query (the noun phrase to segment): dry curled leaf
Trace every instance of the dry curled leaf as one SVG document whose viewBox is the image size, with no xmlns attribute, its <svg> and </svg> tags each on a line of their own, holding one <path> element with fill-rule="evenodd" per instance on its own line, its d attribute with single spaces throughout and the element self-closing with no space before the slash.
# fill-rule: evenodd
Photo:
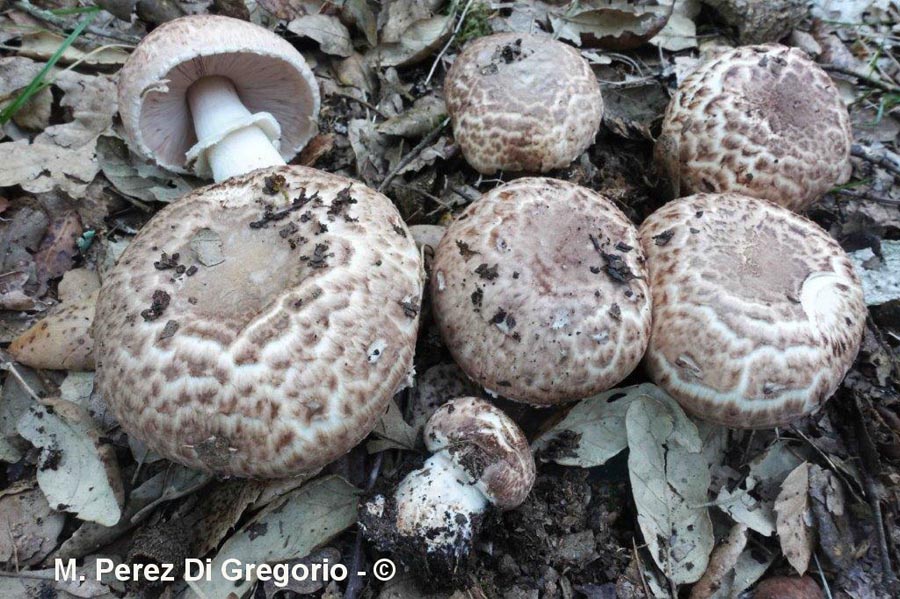
<svg viewBox="0 0 900 599">
<path fill-rule="evenodd" d="M 93 341 L 90 331 L 94 316 L 96 302 L 99 291 L 96 291 L 86 298 L 62 305 L 59 309 L 48 315 L 13 341 L 9 348 L 10 354 L 19 362 L 35 368 L 55 370 L 94 370 Z"/>
<path fill-rule="evenodd" d="M 312 39 L 318 43 L 322 51 L 328 54 L 344 57 L 352 56 L 354 51 L 349 32 L 337 17 L 321 14 L 300 16 L 287 24 L 287 29 L 298 36 Z"/>
</svg>

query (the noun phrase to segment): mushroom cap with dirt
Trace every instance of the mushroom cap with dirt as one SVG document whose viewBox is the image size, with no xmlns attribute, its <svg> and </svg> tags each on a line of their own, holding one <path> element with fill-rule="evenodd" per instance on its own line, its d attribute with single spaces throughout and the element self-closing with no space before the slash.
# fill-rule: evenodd
<svg viewBox="0 0 900 599">
<path fill-rule="evenodd" d="M 456 139 L 468 163 L 479 172 L 490 175 L 498 171 L 518 171 L 541 173 L 568 165 L 592 144 L 602 119 L 603 103 L 599 84 L 589 65 L 576 49 L 544 35 L 501 33 L 475 39 L 466 45 L 447 74 L 444 85 L 444 95 Z"/>
<path fill-rule="evenodd" d="M 479 531 L 485 513 L 491 505 L 501 510 L 514 509 L 526 499 L 534 484 L 536 473 L 535 463 L 527 439 L 516 423 L 497 407 L 482 399 L 465 397 L 451 400 L 436 410 L 426 425 L 423 435 L 426 446 L 433 453 L 420 468 L 407 474 L 393 494 L 373 496 L 360 510 L 360 523 L 367 536 L 383 550 L 397 553 L 407 561 L 425 565 L 429 574 L 451 577 L 468 556 Z"/>
<path fill-rule="evenodd" d="M 699 66 L 686 77 L 669 103 L 655 150 L 656 159 L 673 197 L 702 193 L 732 192 L 769 200 L 795 211 L 803 210 L 833 187 L 847 181 L 851 175 L 850 152 L 852 137 L 848 111 L 830 77 L 800 50 L 779 45 L 743 46 L 726 52 Z"/>
<path fill-rule="evenodd" d="M 286 161 L 294 157 L 316 133 L 320 98 L 316 80 L 303 58 L 291 44 L 274 33 L 248 22 L 223 16 L 193 15 L 171 20 L 157 28 L 142 40 L 123 67 L 119 77 L 119 109 L 130 146 L 137 153 L 172 171 L 209 177 L 212 171 L 209 152 L 224 136 L 252 126 L 263 140 L 273 142 L 281 158 Z M 197 122 L 198 112 L 213 114 L 203 126 Z M 234 172 L 248 172 L 246 166 Z M 240 143 L 248 146 L 246 136 Z M 268 166 L 271 161 L 255 166 Z"/>
<path fill-rule="evenodd" d="M 651 306 L 643 253 L 635 227 L 610 200 L 586 188 L 550 178 L 522 178 L 494 189 L 469 206 L 450 226 L 437 249 L 430 283 L 434 315 L 450 353 L 466 374 L 494 394 L 536 405 L 550 405 L 581 399 L 608 389 L 626 377 L 638 364 L 649 341 Z"/>
<path fill-rule="evenodd" d="M 765 428 L 784 425 L 817 410 L 832 395 L 851 366 L 860 346 L 867 313 L 860 284 L 846 253 L 824 230 L 805 218 L 767 201 L 734 194 L 699 194 L 670 202 L 648 217 L 640 229 L 653 297 L 652 333 L 645 361 L 651 379 L 676 399 L 691 415 L 733 428 Z"/>
<path fill-rule="evenodd" d="M 190 467 L 225 475 L 281 478 L 313 470 L 348 452 L 372 430 L 396 390 L 406 384 L 412 368 L 423 276 L 418 252 L 395 206 L 384 196 L 350 179 L 302 167 L 278 167 L 246 174 L 194 192 L 161 210 L 136 236 L 102 286 L 94 326 L 98 387 L 125 430 L 165 457 Z"/>
</svg>

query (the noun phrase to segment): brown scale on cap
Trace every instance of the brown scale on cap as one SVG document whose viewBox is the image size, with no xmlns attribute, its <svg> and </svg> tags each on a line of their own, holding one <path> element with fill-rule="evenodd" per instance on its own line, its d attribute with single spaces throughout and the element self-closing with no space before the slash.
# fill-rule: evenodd
<svg viewBox="0 0 900 599">
<path fill-rule="evenodd" d="M 502 33 L 478 38 L 465 46 L 448 73 L 444 85 L 444 94 L 457 142 L 470 165 L 481 173 L 492 174 L 500 170 L 539 173 L 566 166 L 591 145 L 602 120 L 603 105 L 599 84 L 589 65 L 574 48 L 542 35 Z"/>
<path fill-rule="evenodd" d="M 700 66 L 683 81 L 667 108 L 660 137 L 656 146 L 656 158 L 676 197 L 703 192 L 733 192 L 769 200 L 795 211 L 803 210 L 834 186 L 846 182 L 851 175 L 850 150 L 852 138 L 848 112 L 829 76 L 799 50 L 778 45 L 761 45 L 735 48 Z"/>
<path fill-rule="evenodd" d="M 852 364 L 860 345 L 867 313 L 859 281 L 846 254 L 828 234 L 812 222 L 769 202 L 735 194 L 701 194 L 669 202 L 649 217 L 640 228 L 653 294 L 653 330 L 645 361 L 651 378 L 679 401 L 686 410 L 702 419 L 737 428 L 759 428 L 781 426 L 816 410 L 831 396 Z"/>
<path fill-rule="evenodd" d="M 120 72 L 118 96 L 119 108 L 128 141 L 133 150 L 170 170 L 183 173 L 190 172 L 185 155 L 197 142 L 187 98 L 188 88 L 202 77 L 223 76 L 233 83 L 244 104 L 251 112 L 271 114 L 280 127 L 280 154 L 286 160 L 293 158 L 317 132 L 316 120 L 320 101 L 318 87 L 313 74 L 302 57 L 290 43 L 269 31 L 246 21 L 215 15 L 191 15 L 165 23 L 146 36 L 136 48 Z"/>
<path fill-rule="evenodd" d="M 194 468 L 241 476 L 280 477 L 315 469 L 344 454 L 369 433 L 411 371 L 422 288 L 420 260 L 411 236 L 390 200 L 355 181 L 299 166 L 261 170 L 199 190 L 160 211 L 130 244 L 101 290 L 94 329 L 99 388 L 124 428 L 164 456 Z M 223 262 L 206 267 L 190 241 L 210 236 L 210 231 L 220 239 Z"/>
<path fill-rule="evenodd" d="M 650 296 L 642 252 L 635 227 L 608 199 L 586 188 L 554 179 L 525 178 L 496 188 L 468 207 L 449 228 L 436 251 L 431 286 L 435 316 L 445 342 L 457 363 L 469 376 L 495 394 L 536 405 L 551 405 L 587 397 L 614 386 L 636 367 L 647 345 L 650 331 Z"/>
</svg>

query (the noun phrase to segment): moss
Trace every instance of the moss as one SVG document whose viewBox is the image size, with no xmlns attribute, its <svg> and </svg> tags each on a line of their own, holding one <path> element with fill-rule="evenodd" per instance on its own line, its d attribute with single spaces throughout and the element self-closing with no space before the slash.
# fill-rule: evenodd
<svg viewBox="0 0 900 599">
<path fill-rule="evenodd" d="M 470 40 L 491 34 L 492 30 L 489 22 L 489 18 L 492 13 L 488 4 L 480 2 L 472 4 L 456 37 L 456 44 L 461 47 Z"/>
</svg>

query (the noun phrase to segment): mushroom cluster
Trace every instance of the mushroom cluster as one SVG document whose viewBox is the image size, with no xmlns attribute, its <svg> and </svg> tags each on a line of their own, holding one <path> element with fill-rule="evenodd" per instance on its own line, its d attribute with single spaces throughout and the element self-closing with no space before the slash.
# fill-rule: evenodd
<svg viewBox="0 0 900 599">
<path fill-rule="evenodd" d="M 471 378 L 495 394 L 536 405 L 550 405 L 581 399 L 605 390 L 622 380 L 637 366 L 647 346 L 650 329 L 650 294 L 642 250 L 634 225 L 610 200 L 584 187 L 549 178 L 522 178 L 494 189 L 469 206 L 447 230 L 436 250 L 430 287 L 434 314 L 445 342 L 456 362 Z"/>
<path fill-rule="evenodd" d="M 862 290 L 848 256 L 826 232 L 812 222 L 771 202 L 734 194 L 700 194 L 669 202 L 646 219 L 640 229 L 653 297 L 653 326 L 645 363 L 650 377 L 675 398 L 688 412 L 703 419 L 737 428 L 761 428 L 783 425 L 818 409 L 833 393 L 852 364 L 860 346 L 867 313 Z"/>
<path fill-rule="evenodd" d="M 848 111 L 830 77 L 800 50 L 777 45 L 739 46 L 696 68 L 681 84 L 668 105 L 655 151 L 657 160 L 674 198 L 695 193 L 730 192 L 766 199 L 796 211 L 802 210 L 833 187 L 848 181 L 851 170 L 849 158 L 852 137 Z"/>
<path fill-rule="evenodd" d="M 283 165 L 313 135 L 319 99 L 315 80 L 294 47 L 267 30 L 226 17 L 187 17 L 166 24 L 145 38 L 124 67 L 119 85 L 122 113 L 131 146 L 172 170 L 210 173 L 220 183 L 197 190 L 160 211 L 139 232 L 105 280 L 98 299 L 94 327 L 97 386 L 124 429 L 161 455 L 191 467 L 224 475 L 280 477 L 316 470 L 354 447 L 373 429 L 391 397 L 411 376 L 423 281 L 420 255 L 398 211 L 388 198 L 351 179 L 310 169 Z"/>
<path fill-rule="evenodd" d="M 535 481 L 535 463 L 528 443 L 522 431 L 505 413 L 486 401 L 471 397 L 453 399 L 437 409 L 424 428 L 424 440 L 431 455 L 420 468 L 409 473 L 392 494 L 373 496 L 360 510 L 360 524 L 365 533 L 383 550 L 398 553 L 411 563 L 424 563 L 431 574 L 452 577 L 467 558 L 489 506 L 505 511 L 519 506 L 527 497 Z"/>
</svg>

